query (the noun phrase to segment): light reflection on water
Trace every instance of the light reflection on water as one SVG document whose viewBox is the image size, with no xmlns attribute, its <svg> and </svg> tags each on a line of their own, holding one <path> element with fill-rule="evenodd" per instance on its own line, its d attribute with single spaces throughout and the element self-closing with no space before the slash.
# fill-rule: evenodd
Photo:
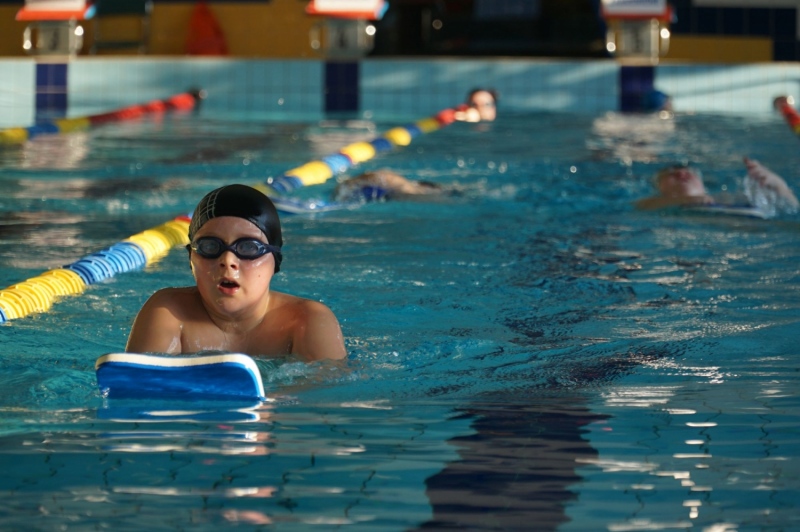
<svg viewBox="0 0 800 532">
<path fill-rule="evenodd" d="M 630 202 L 651 192 L 651 177 L 660 165 L 682 160 L 701 166 L 711 188 L 736 183 L 742 154 L 760 158 L 798 189 L 796 143 L 779 122 L 747 124 L 718 117 L 683 117 L 638 126 L 619 116 L 544 115 L 505 117 L 481 129 L 462 124 L 416 139 L 412 145 L 362 165 L 364 170 L 387 166 L 413 177 L 462 186 L 463 195 L 438 204 L 384 203 L 324 215 L 283 217 L 287 261 L 273 288 L 325 301 L 341 320 L 351 358 L 346 368 L 282 361 L 259 364 L 273 402 L 239 409 L 152 405 L 139 410 L 104 402 L 95 388 L 92 366 L 97 355 L 122 349 L 133 316 L 149 294 L 162 286 L 192 283 L 185 254 L 175 252 L 143 271 L 121 275 L 56 303 L 51 311 L 0 326 L 0 462 L 4 467 L 0 528 L 22 528 L 35 517 L 43 528 L 124 526 L 151 530 L 217 529 L 225 525 L 420 530 L 448 527 L 487 530 L 625 530 L 792 528 L 797 497 L 797 360 L 798 217 L 786 216 L 770 221 L 633 211 Z M 76 259 L 192 209 L 204 192 L 225 182 L 253 183 L 386 128 L 372 123 L 264 124 L 182 116 L 173 122 L 131 124 L 70 139 L 51 139 L 0 152 L 0 281 L 10 284 Z M 328 198 L 332 184 L 300 191 L 307 197 Z M 752 136 L 762 139 L 773 151 L 749 153 Z M 70 156 L 53 159 L 59 148 Z"/>
</svg>

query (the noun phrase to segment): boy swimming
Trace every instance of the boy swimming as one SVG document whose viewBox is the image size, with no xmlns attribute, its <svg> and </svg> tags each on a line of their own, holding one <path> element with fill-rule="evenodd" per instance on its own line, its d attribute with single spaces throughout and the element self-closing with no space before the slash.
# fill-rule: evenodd
<svg viewBox="0 0 800 532">
<path fill-rule="evenodd" d="M 136 316 L 125 351 L 137 353 L 187 354 L 208 351 L 232 352 L 271 357 L 293 355 L 305 361 L 343 358 L 347 355 L 340 326 L 333 312 L 322 303 L 270 290 L 270 281 L 281 265 L 283 240 L 277 211 L 269 198 L 259 191 L 244 185 L 229 185 L 210 192 L 196 206 L 189 229 L 189 255 L 196 286 L 161 289 L 151 296 Z"/>
</svg>

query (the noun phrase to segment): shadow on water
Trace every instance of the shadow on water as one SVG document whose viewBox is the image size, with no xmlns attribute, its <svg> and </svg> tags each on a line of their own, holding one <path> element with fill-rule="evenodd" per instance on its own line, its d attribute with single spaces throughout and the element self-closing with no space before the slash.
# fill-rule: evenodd
<svg viewBox="0 0 800 532">
<path fill-rule="evenodd" d="M 577 500 L 582 477 L 576 468 L 599 457 L 588 436 L 592 424 L 607 424 L 610 415 L 591 411 L 590 403 L 600 390 L 652 363 L 682 357 L 688 347 L 685 342 L 662 342 L 629 334 L 629 313 L 635 311 L 638 315 L 661 312 L 661 306 L 651 307 L 651 298 L 666 292 L 639 294 L 627 277 L 642 255 L 620 248 L 616 229 L 579 228 L 566 235 L 534 234 L 523 240 L 514 268 L 491 289 L 500 291 L 504 282 L 517 288 L 517 297 L 504 303 L 494 318 L 510 335 L 501 364 L 492 370 L 493 390 L 476 395 L 468 404 L 455 410 L 452 418 L 469 420 L 473 433 L 449 439 L 459 456 L 426 480 L 426 491 L 434 515 L 414 530 L 555 530 L 569 521 L 568 506 Z"/>
<path fill-rule="evenodd" d="M 570 350 L 557 360 L 538 365 L 536 369 L 503 381 L 508 387 L 508 393 L 494 392 L 481 396 L 465 407 L 455 409 L 452 419 L 469 420 L 473 433 L 452 438 L 447 442 L 457 449 L 458 459 L 449 463 L 439 472 L 426 480 L 426 491 L 434 516 L 414 530 L 454 529 L 487 530 L 531 530 L 533 521 L 538 531 L 557 530 L 560 525 L 569 521 L 567 506 L 576 499 L 583 478 L 576 470 L 578 464 L 592 463 L 599 455 L 588 439 L 589 425 L 606 423 L 612 416 L 591 411 L 589 404 L 592 393 L 634 372 L 643 365 L 682 356 L 682 346 L 645 348 L 637 351 L 616 343 L 609 346 L 599 346 Z"/>
<path fill-rule="evenodd" d="M 433 517 L 415 530 L 454 529 L 507 530 L 531 530 L 534 518 L 536 530 L 556 530 L 559 525 L 568 521 L 566 505 L 577 498 L 576 492 L 569 488 L 582 480 L 575 469 L 579 459 L 592 459 L 598 454 L 584 437 L 588 425 L 608 418 L 590 411 L 580 395 L 552 393 L 531 397 L 528 404 L 478 403 L 457 411 L 456 416 L 472 419 L 473 434 L 449 440 L 458 450 L 459 460 L 449 463 L 443 470 L 427 479 L 426 491 L 433 509 Z"/>
</svg>

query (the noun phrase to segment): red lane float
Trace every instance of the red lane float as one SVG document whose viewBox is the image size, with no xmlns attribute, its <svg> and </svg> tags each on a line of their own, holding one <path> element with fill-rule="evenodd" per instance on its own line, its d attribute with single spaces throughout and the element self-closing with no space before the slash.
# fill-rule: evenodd
<svg viewBox="0 0 800 532">
<path fill-rule="evenodd" d="M 796 135 L 800 135 L 800 114 L 793 106 L 794 102 L 792 96 L 778 96 L 773 102 L 774 108 L 780 112 L 789 126 Z"/>
</svg>

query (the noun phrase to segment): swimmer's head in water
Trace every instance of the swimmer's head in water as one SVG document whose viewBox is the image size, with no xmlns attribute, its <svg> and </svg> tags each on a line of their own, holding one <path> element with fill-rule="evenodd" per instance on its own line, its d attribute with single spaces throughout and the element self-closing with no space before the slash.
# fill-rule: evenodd
<svg viewBox="0 0 800 532">
<path fill-rule="evenodd" d="M 659 171 L 656 177 L 656 185 L 663 196 L 674 197 L 702 196 L 706 194 L 706 190 L 702 178 L 701 172 L 687 165 L 673 165 L 664 168 Z"/>
<path fill-rule="evenodd" d="M 242 218 L 249 221 L 261 230 L 267 239 L 267 243 L 273 246 L 281 247 L 283 243 L 280 222 L 276 208 L 269 198 L 261 192 L 249 186 L 236 184 L 222 187 L 214 190 L 207 194 L 198 204 L 193 214 L 189 228 L 189 238 L 192 242 L 196 232 L 211 219 L 227 216 Z M 279 271 L 282 258 L 282 254 L 278 251 L 273 253 L 275 260 L 275 273 Z"/>
<path fill-rule="evenodd" d="M 496 115 L 497 93 L 491 89 L 476 88 L 470 91 L 467 96 L 467 105 L 476 109 L 479 113 L 481 120 L 486 121 L 492 121 L 496 119 Z"/>
</svg>

